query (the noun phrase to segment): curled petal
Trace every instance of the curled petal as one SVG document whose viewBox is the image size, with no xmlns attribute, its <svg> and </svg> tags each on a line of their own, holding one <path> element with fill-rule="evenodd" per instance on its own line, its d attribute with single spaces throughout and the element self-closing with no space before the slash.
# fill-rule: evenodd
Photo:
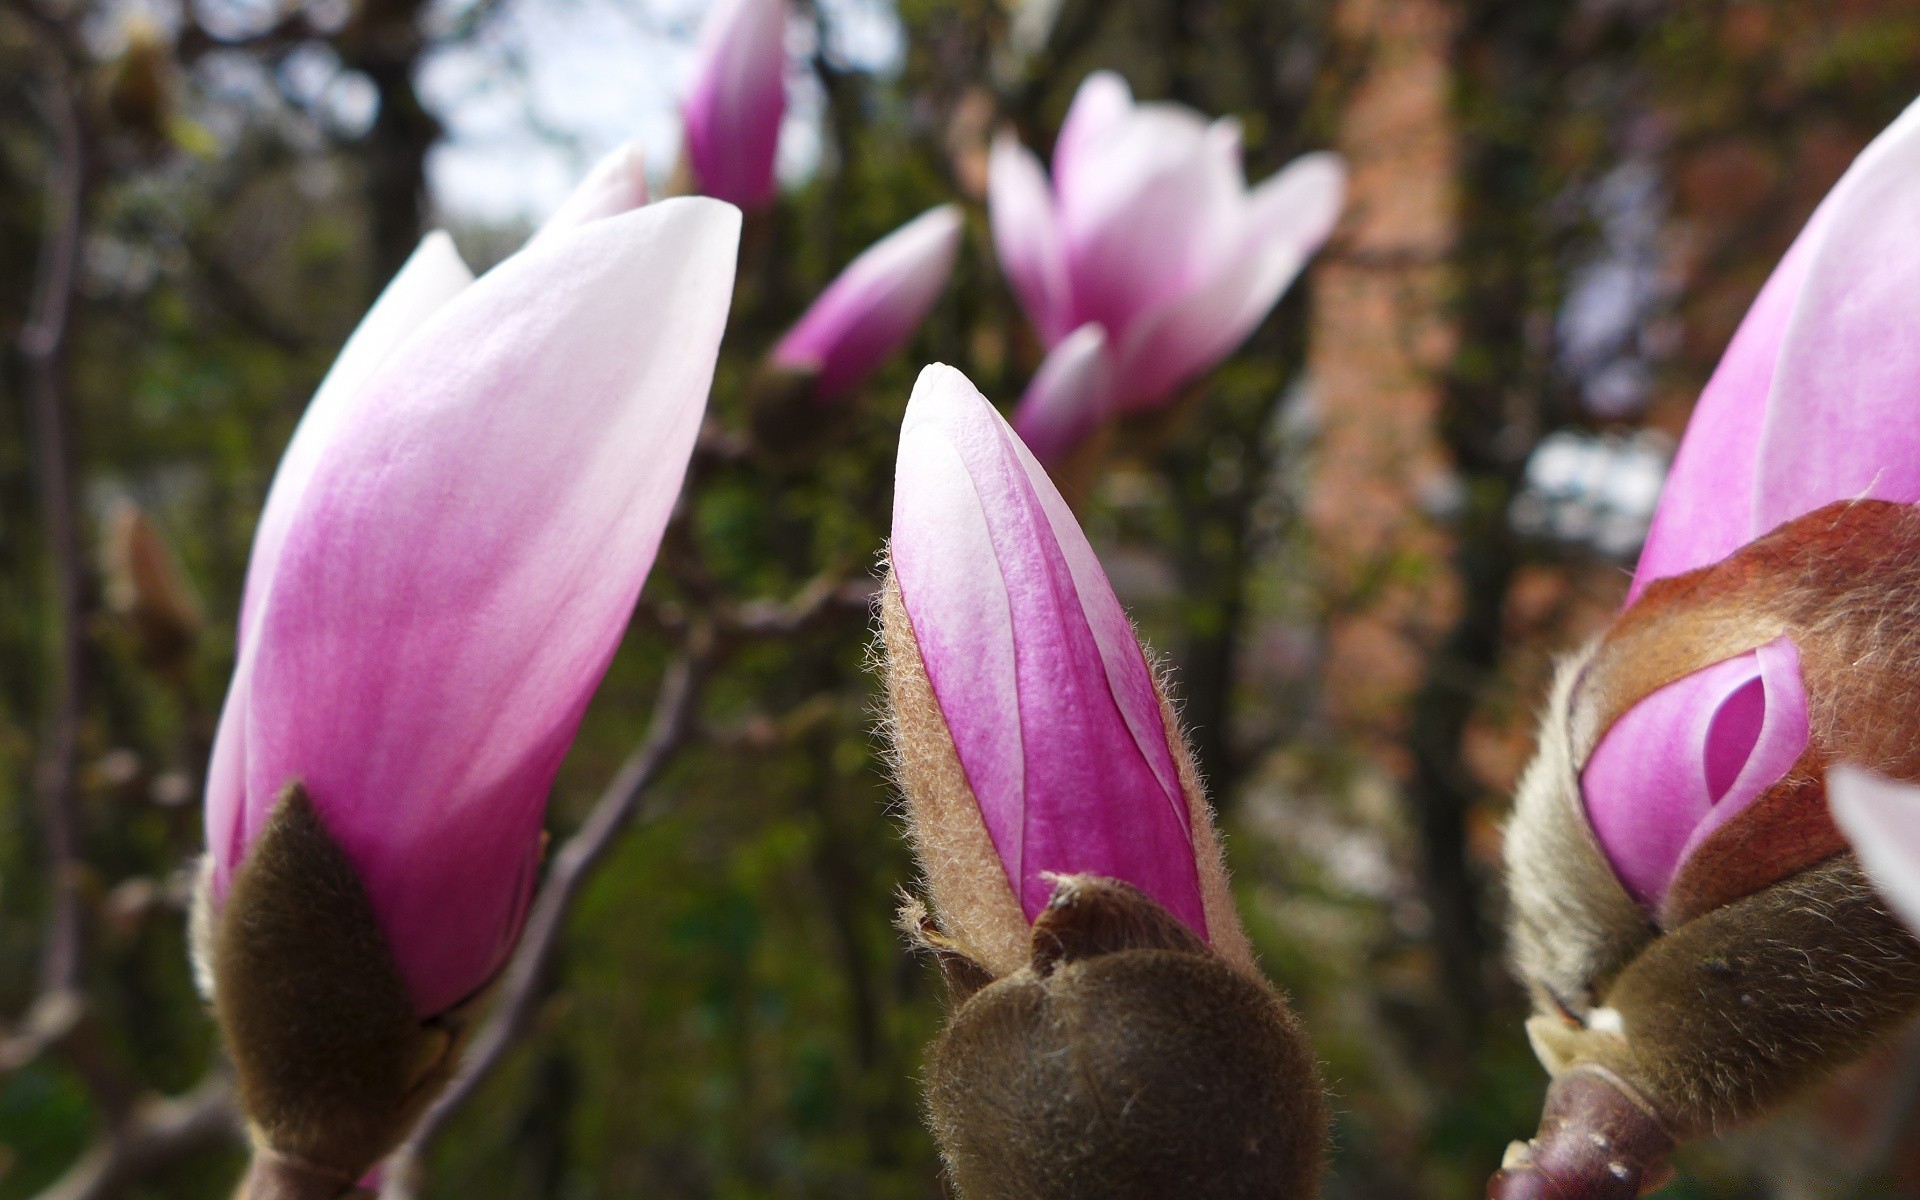
<svg viewBox="0 0 1920 1200">
<path fill-rule="evenodd" d="M 776 347 L 771 358 L 780 366 L 816 371 L 815 396 L 823 399 L 841 395 L 855 388 L 913 335 L 940 297 L 954 266 L 963 226 L 959 208 L 945 204 L 918 217 L 861 253 L 821 294 Z"/>
<path fill-rule="evenodd" d="M 1796 644 L 1783 636 L 1752 651 L 1710 666 L 1652 693 L 1623 715 L 1601 739 L 1582 773 L 1581 786 L 1590 823 L 1617 875 L 1643 907 L 1657 910 L 1686 857 L 1787 774 L 1806 749 L 1810 735 L 1807 698 Z"/>
<path fill-rule="evenodd" d="M 1010 133 L 1003 132 L 995 138 L 990 156 L 988 197 L 990 220 L 997 257 L 1009 281 L 1044 344 L 1052 347 L 1071 329 L 1071 295 L 1051 191 L 1038 159 Z"/>
<path fill-rule="evenodd" d="M 436 231 L 427 236 L 388 285 L 345 344 L 302 417 L 276 471 L 257 526 L 249 562 L 239 626 L 242 644 L 256 620 L 291 521 L 325 448 L 361 418 L 368 396 L 365 385 L 390 355 L 474 279 L 447 233 Z"/>
<path fill-rule="evenodd" d="M 1014 412 L 1013 429 L 1042 463 L 1057 463 L 1112 415 L 1115 377 L 1104 330 L 1096 324 L 1084 325 L 1058 344 L 1043 362 Z"/>
<path fill-rule="evenodd" d="M 222 738 L 240 736 L 237 748 L 216 747 L 212 789 L 243 783 L 239 800 L 209 796 L 209 832 L 219 892 L 283 786 L 298 779 L 362 879 L 419 1013 L 429 1016 L 464 998 L 495 972 L 516 938 L 537 860 L 541 818 L 552 777 L 618 641 L 674 503 L 701 417 L 730 297 L 740 214 L 728 204 L 680 198 L 557 233 L 507 260 L 447 305 L 368 380 L 353 430 L 329 445 L 300 498 L 222 720 Z M 238 833 L 223 838 L 217 811 L 231 805 Z"/>
<path fill-rule="evenodd" d="M 904 421 L 897 472 L 892 557 L 902 597 L 927 674 L 989 835 L 1029 921 L 1046 906 L 1055 873 L 1091 872 L 1133 883 L 1202 935 L 1207 932 L 1189 817 L 1152 674 L 1130 625 L 1077 523 L 1044 472 L 1007 425 L 958 371 L 935 365 L 923 371 Z"/>
<path fill-rule="evenodd" d="M 1834 818 L 1851 842 L 1863 869 L 1908 925 L 1920 932 L 1920 786 L 1887 778 L 1855 766 L 1838 765 L 1827 773 L 1827 792 Z"/>
<path fill-rule="evenodd" d="M 774 197 L 776 153 L 785 109 L 785 36 L 790 12 L 787 0 L 718 0 L 703 24 L 694 79 L 683 106 L 687 156 L 702 193 L 750 209 L 764 206 Z"/>
</svg>

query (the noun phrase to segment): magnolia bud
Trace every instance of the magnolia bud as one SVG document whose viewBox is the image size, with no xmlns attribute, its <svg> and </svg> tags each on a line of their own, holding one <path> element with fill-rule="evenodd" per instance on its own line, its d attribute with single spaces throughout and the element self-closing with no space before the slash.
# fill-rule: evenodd
<svg viewBox="0 0 1920 1200">
<path fill-rule="evenodd" d="M 200 607 L 178 563 L 153 521 L 139 506 L 129 501 L 117 505 L 109 518 L 106 542 L 106 597 L 111 608 L 128 621 L 137 637 L 141 656 L 157 670 L 177 676 L 185 670 L 205 622 Z"/>
<path fill-rule="evenodd" d="M 1911 697 L 1920 686 L 1920 658 L 1891 648 L 1920 602 L 1920 511 L 1909 505 L 1862 501 L 1830 505 L 1786 525 L 1714 566 L 1654 583 L 1591 650 L 1564 670 L 1541 732 L 1541 754 L 1523 780 L 1507 842 L 1515 963 L 1540 1000 L 1529 1029 L 1537 1054 L 1556 1078 L 1591 1066 L 1605 1069 L 1672 1141 L 1686 1141 L 1754 1116 L 1864 1051 L 1920 1008 L 1920 946 L 1869 885 L 1834 825 L 1823 793 L 1823 764 L 1867 760 L 1904 779 L 1920 776 Z M 1651 912 L 1629 895 L 1588 824 L 1579 780 L 1594 746 L 1620 714 L 1700 669 L 1783 638 L 1797 647 L 1810 732 L 1799 762 L 1692 843 Z"/>
<path fill-rule="evenodd" d="M 254 1174 L 273 1184 L 262 1195 L 338 1195 L 399 1144 L 448 1078 L 478 1002 L 472 1000 L 422 1021 L 415 1008 L 359 875 L 339 844 L 328 834 L 305 791 L 296 782 L 285 789 L 216 911 L 202 892 L 198 925 L 209 934 L 214 1009 L 234 1064 L 242 1103 L 263 1152 Z"/>
<path fill-rule="evenodd" d="M 1317 1193 L 1328 1122 L 1314 1057 L 1292 1013 L 1271 988 L 1229 965 L 1167 911 L 1126 883 L 1083 875 L 1063 877 L 1031 930 L 1029 962 L 967 998 L 931 1051 L 925 1076 L 929 1113 L 953 1181 L 966 1200 L 1162 1199 L 1190 1190 L 1206 1196 L 1301 1200 Z"/>
<path fill-rule="evenodd" d="M 903 424 L 892 547 L 894 570 L 883 588 L 880 617 L 895 764 L 935 915 L 910 906 L 905 922 L 915 941 L 938 955 L 955 1012 L 928 1065 L 928 1109 L 955 1184 L 966 1198 L 1162 1197 L 1186 1186 L 1217 1196 L 1277 1197 L 1310 1195 L 1320 1170 L 1327 1123 L 1312 1054 L 1284 1002 L 1259 973 L 1231 900 L 1210 810 L 1169 704 L 1085 537 L 1050 480 L 1007 425 L 958 372 L 935 366 L 924 371 Z"/>
<path fill-rule="evenodd" d="M 1920 781 L 1920 623 L 1920 327 L 1911 298 L 1920 273 L 1920 244 L 1909 216 L 1920 201 L 1920 105 L 1915 105 L 1863 152 L 1816 212 L 1759 295 L 1698 402 L 1659 503 L 1624 611 L 1604 636 L 1562 669 L 1540 732 L 1540 754 L 1522 779 L 1506 844 L 1514 963 L 1536 998 L 1528 1034 L 1555 1081 L 1540 1134 L 1496 1182 L 1495 1195 L 1633 1196 L 1666 1146 L 1754 1117 L 1862 1053 L 1920 1009 L 1920 946 L 1869 884 L 1828 808 L 1828 767 L 1857 763 L 1903 785 Z M 1575 1152 L 1582 1137 L 1638 1147 L 1617 1156 Z M 1578 1077 L 1579 1104 L 1564 1095 Z"/>
</svg>

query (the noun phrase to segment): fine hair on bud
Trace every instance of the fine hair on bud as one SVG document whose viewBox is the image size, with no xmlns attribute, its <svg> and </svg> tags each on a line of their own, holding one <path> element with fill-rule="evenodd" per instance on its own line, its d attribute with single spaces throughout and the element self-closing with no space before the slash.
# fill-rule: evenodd
<svg viewBox="0 0 1920 1200">
<path fill-rule="evenodd" d="M 1061 878 L 1049 905 L 1034 923 L 1030 962 L 966 998 L 930 1054 L 925 1083 L 930 1118 L 953 1184 L 963 1200 L 1153 1200 L 1190 1193 L 1218 1200 L 1302 1200 L 1317 1194 L 1327 1137 L 1327 1114 L 1316 1060 L 1295 1017 L 1277 992 L 1229 964 L 1150 898 L 1124 883 L 1091 875 Z"/>
<path fill-rule="evenodd" d="M 422 1021 L 416 1014 L 359 878 L 321 821 L 305 791 L 296 783 L 285 788 L 209 926 L 214 1008 L 236 1068 L 240 1097 L 261 1150 L 350 1183 L 398 1145 L 445 1082 L 456 1060 L 465 1007 Z"/>
</svg>

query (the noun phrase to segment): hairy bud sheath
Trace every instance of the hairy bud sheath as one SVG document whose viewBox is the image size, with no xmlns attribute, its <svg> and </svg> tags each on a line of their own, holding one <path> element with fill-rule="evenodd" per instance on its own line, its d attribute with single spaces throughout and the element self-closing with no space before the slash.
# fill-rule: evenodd
<svg viewBox="0 0 1920 1200">
<path fill-rule="evenodd" d="M 1326 1138 L 1326 1113 L 1312 1053 L 1285 1003 L 1259 972 L 1233 907 L 1209 810 L 1169 705 L 1079 528 L 1045 474 L 998 415 L 957 372 L 935 366 L 923 374 L 903 428 L 893 540 L 894 571 L 881 592 L 881 633 L 896 766 L 935 915 L 909 904 L 904 921 L 913 940 L 936 954 L 950 985 L 953 1019 L 931 1055 L 927 1079 L 929 1114 L 954 1183 L 965 1198 L 1162 1197 L 1184 1187 L 1223 1197 L 1299 1197 L 1314 1194 Z"/>
<path fill-rule="evenodd" d="M 1920 245 L 1908 216 L 1920 199 L 1920 105 L 1870 145 L 1827 198 L 1763 290 L 1700 399 L 1666 488 L 1624 612 L 1603 637 L 1563 668 L 1540 733 L 1540 753 L 1522 780 L 1506 845 L 1514 962 L 1537 1000 L 1528 1034 L 1554 1080 L 1538 1137 L 1513 1151 L 1492 1196 L 1633 1197 L 1655 1176 L 1666 1148 L 1757 1115 L 1868 1049 L 1920 1008 L 1920 945 L 1862 871 L 1828 808 L 1828 768 L 1854 763 L 1908 785 L 1920 779 L 1920 736 L 1911 705 L 1920 679 L 1920 379 L 1911 291 L 1920 274 Z"/>
<path fill-rule="evenodd" d="M 284 790 L 221 906 L 206 919 L 215 1012 L 235 1067 L 240 1094 L 267 1164 L 255 1173 L 301 1181 L 319 1195 L 338 1194 L 397 1146 L 449 1077 L 478 1002 L 476 998 L 423 1021 L 418 1016 L 359 875 L 338 843 L 328 834 L 304 789 L 293 783 Z"/>
<path fill-rule="evenodd" d="M 1189 1190 L 1222 1200 L 1307 1197 L 1316 1193 L 1327 1122 L 1314 1058 L 1293 1015 L 1271 988 L 1229 965 L 1162 908 L 1125 883 L 1092 876 L 1067 876 L 1032 928 L 1030 962 L 961 1002 L 929 1056 L 926 1078 L 928 1112 L 955 1184 L 967 1200 L 1030 1200 L 1035 1197 L 1162 1198 Z"/>
</svg>

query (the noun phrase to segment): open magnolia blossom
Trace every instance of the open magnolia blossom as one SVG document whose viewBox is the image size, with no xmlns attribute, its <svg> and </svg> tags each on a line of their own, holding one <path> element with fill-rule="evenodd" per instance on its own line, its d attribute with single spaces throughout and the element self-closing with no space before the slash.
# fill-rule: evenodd
<svg viewBox="0 0 1920 1200">
<path fill-rule="evenodd" d="M 1037 157 L 1008 133 L 996 139 L 989 160 L 989 204 L 997 257 L 1044 345 L 1051 351 L 1089 323 L 1104 330 L 1112 392 L 1096 402 L 1119 413 L 1151 407 L 1226 357 L 1257 328 L 1331 230 L 1342 206 L 1345 166 L 1331 153 L 1308 154 L 1249 190 L 1242 167 L 1239 124 L 1230 118 L 1209 122 L 1191 109 L 1172 103 L 1136 104 L 1124 79 L 1101 71 L 1082 83 L 1055 143 L 1051 184 Z M 1097 424 L 1097 416 L 1063 422 L 1055 395 L 1051 407 L 1023 401 L 1013 424 L 1047 460 L 1064 427 Z"/>
<path fill-rule="evenodd" d="M 1700 399 L 1663 495 L 1624 612 L 1600 639 L 1564 667 L 1542 726 L 1540 754 L 1522 781 L 1506 843 L 1516 965 L 1540 1002 L 1529 1032 L 1562 1092 L 1531 1152 L 1522 1153 L 1508 1184 L 1543 1174 L 1593 1187 L 1566 1195 L 1632 1195 L 1595 1184 L 1607 1162 L 1562 1154 L 1593 1129 L 1567 1113 L 1638 1110 L 1654 1121 L 1668 1145 L 1754 1114 L 1862 1050 L 1920 1004 L 1920 949 L 1863 877 L 1826 803 L 1826 767 L 1857 762 L 1904 783 L 1920 782 L 1920 621 L 1920 310 L 1911 302 L 1920 277 L 1920 105 L 1870 144 L 1821 205 L 1762 291 Z M 1853 782 L 1854 801 L 1835 796 L 1835 810 L 1867 829 L 1885 808 L 1882 786 Z"/>
<path fill-rule="evenodd" d="M 204 963 L 252 1120 L 272 1151 L 355 1175 L 402 1133 L 424 1077 L 446 1066 L 449 1017 L 493 978 L 517 940 L 540 862 L 543 812 L 553 778 L 622 635 L 675 501 L 701 420 L 731 295 L 740 214 L 719 201 L 689 197 L 646 207 L 635 152 L 610 157 L 525 248 L 474 280 L 444 233 L 430 235 L 379 298 L 315 395 L 284 456 L 258 526 L 240 618 L 238 657 L 214 747 L 207 788 L 208 884 L 198 916 Z"/>
<path fill-rule="evenodd" d="M 709 11 L 701 30 L 693 79 L 682 105 L 685 159 L 700 193 L 752 210 L 764 207 L 774 199 L 776 157 L 785 110 L 786 31 L 790 16 L 789 0 L 718 0 Z"/>
<path fill-rule="evenodd" d="M 812 397 L 826 401 L 852 392 L 913 336 L 939 299 L 951 275 L 964 227 L 959 207 L 948 203 L 922 214 L 863 251 L 826 288 L 776 346 L 770 357 L 774 366 L 810 375 Z"/>
<path fill-rule="evenodd" d="M 937 365 L 923 371 L 902 424 L 891 557 L 881 610 L 893 747 L 934 914 L 910 911 L 908 932 L 942 958 L 957 1008 L 928 1068 L 929 1111 L 957 1186 L 966 1197 L 1162 1196 L 1197 1179 L 1232 1181 L 1233 1195 L 1307 1196 L 1318 1174 L 1326 1123 L 1312 1055 L 1284 1003 L 1260 975 L 1232 905 L 1210 812 L 1169 703 L 1086 538 L 1047 475 L 1008 425 L 957 370 Z"/>
</svg>

